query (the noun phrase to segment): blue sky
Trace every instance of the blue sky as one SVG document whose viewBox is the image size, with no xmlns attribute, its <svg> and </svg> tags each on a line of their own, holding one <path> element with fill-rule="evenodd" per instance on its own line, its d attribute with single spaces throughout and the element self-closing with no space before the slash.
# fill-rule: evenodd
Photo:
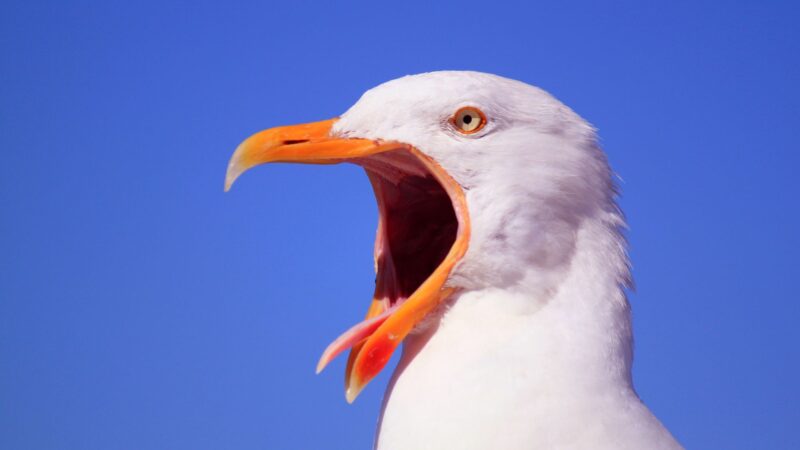
<svg viewBox="0 0 800 450">
<path fill-rule="evenodd" d="M 315 377 L 315 361 L 329 341 L 363 315 L 373 286 L 371 251 L 377 213 L 367 179 L 357 167 L 274 166 L 249 172 L 229 195 L 221 192 L 227 159 L 241 138 L 266 127 L 328 118 L 342 113 L 368 88 L 397 76 L 439 69 L 472 69 L 500 74 L 544 87 L 597 126 L 611 161 L 621 178 L 637 291 L 632 294 L 636 347 L 634 377 L 639 394 L 688 448 L 799 448 L 800 310 L 795 282 L 800 278 L 798 185 L 800 102 L 800 9 L 795 2 L 492 2 L 462 1 L 449 3 L 239 2 L 2 2 L 0 12 L 0 447 L 12 449 L 369 449 L 386 375 L 373 382 L 353 406 L 343 401 L 342 360 Z"/>
</svg>

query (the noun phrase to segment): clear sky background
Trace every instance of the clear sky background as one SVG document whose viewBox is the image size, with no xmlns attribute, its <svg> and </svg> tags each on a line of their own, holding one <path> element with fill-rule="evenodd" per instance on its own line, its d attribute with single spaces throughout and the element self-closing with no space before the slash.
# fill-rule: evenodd
<svg viewBox="0 0 800 450">
<path fill-rule="evenodd" d="M 357 166 L 316 167 L 284 165 L 257 169 L 244 176 L 229 195 L 222 192 L 226 163 L 236 145 L 250 133 L 272 126 L 329 118 L 344 112 L 366 89 L 398 76 L 440 69 L 470 69 L 495 73 L 544 87 L 598 127 L 612 164 L 621 177 L 637 291 L 631 294 L 636 340 L 634 374 L 637 391 L 677 438 L 689 448 L 784 449 L 800 447 L 799 297 L 800 165 L 800 7 L 797 2 L 534 2 L 463 1 L 447 3 L 404 1 L 351 4 L 343 2 L 65 2 L 3 1 L 0 9 L 0 449 L 369 449 L 388 372 L 371 384 L 353 406 L 343 400 L 343 360 L 315 377 L 315 362 L 328 342 L 363 316 L 373 290 L 372 247 L 377 214 L 368 181 Z"/>
</svg>

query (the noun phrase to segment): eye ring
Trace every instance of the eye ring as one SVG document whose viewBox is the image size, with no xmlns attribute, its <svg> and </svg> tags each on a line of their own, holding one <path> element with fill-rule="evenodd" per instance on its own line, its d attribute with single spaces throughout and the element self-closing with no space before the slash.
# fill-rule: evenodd
<svg viewBox="0 0 800 450">
<path fill-rule="evenodd" d="M 457 132 L 468 135 L 476 133 L 482 129 L 487 123 L 486 117 L 480 109 L 470 106 L 465 106 L 457 110 L 450 119 L 449 122 Z"/>
</svg>

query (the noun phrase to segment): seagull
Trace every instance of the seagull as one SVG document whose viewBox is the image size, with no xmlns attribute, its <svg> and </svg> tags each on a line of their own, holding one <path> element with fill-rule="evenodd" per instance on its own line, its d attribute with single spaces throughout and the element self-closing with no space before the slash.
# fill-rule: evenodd
<svg viewBox="0 0 800 450">
<path fill-rule="evenodd" d="M 343 351 L 350 350 L 345 377 L 346 399 L 350 403 L 386 365 L 401 342 L 403 351 L 385 394 L 375 441 L 376 450 L 589 449 L 676 449 L 683 448 L 637 396 L 631 377 L 633 346 L 630 307 L 625 293 L 631 277 L 615 180 L 593 126 L 548 93 L 529 84 L 489 74 L 465 71 L 442 71 L 402 77 L 370 89 L 339 118 L 265 130 L 246 139 L 236 149 L 226 170 L 225 191 L 246 170 L 265 163 L 356 164 L 364 169 L 374 190 L 379 213 L 374 251 L 376 286 L 365 319 L 334 340 L 322 354 L 317 372 Z"/>
</svg>

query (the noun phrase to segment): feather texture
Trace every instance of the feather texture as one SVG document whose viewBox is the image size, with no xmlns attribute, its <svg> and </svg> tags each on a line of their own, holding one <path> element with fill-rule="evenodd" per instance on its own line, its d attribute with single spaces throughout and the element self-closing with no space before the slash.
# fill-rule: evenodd
<svg viewBox="0 0 800 450">
<path fill-rule="evenodd" d="M 460 449 L 672 449 L 681 447 L 640 400 L 631 380 L 632 338 L 630 311 L 624 289 L 631 281 L 623 234 L 624 219 L 617 206 L 613 174 L 597 142 L 594 128 L 549 94 L 530 85 L 492 75 L 473 72 L 437 72 L 396 79 L 368 91 L 336 124 L 333 132 L 341 136 L 408 142 L 436 160 L 465 190 L 472 232 L 467 252 L 446 283 L 460 292 L 434 313 L 406 339 L 403 356 L 386 394 L 376 445 L 379 450 Z M 485 113 L 488 125 L 474 135 L 460 135 L 447 120 L 463 106 L 475 106 Z"/>
</svg>

